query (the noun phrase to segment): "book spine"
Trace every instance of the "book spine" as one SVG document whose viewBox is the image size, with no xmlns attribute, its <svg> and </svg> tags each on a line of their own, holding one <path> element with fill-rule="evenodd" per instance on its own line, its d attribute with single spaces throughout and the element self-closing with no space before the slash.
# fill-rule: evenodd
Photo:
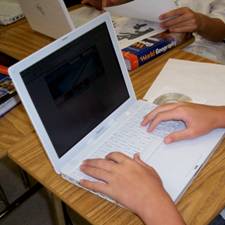
<svg viewBox="0 0 225 225">
<path fill-rule="evenodd" d="M 122 52 L 128 70 L 131 71 L 146 63 L 159 56 L 166 52 L 170 49 L 176 46 L 177 43 L 175 39 L 171 38 L 150 37 L 135 43 L 128 47 L 123 49 Z"/>
<path fill-rule="evenodd" d="M 0 73 L 5 75 L 9 75 L 8 72 L 8 67 L 1 65 L 0 66 Z"/>
</svg>

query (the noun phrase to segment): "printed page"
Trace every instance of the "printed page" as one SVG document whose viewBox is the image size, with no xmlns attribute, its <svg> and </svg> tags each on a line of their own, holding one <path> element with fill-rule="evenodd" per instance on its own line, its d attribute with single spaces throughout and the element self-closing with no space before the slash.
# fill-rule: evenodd
<svg viewBox="0 0 225 225">
<path fill-rule="evenodd" d="M 121 5 L 109 7 L 106 7 L 105 10 L 110 12 L 113 15 L 123 16 L 132 18 L 136 18 L 146 20 L 157 22 L 159 22 L 159 16 L 164 13 L 176 8 L 176 6 L 175 1 L 171 0 L 134 0 L 127 3 Z"/>
<path fill-rule="evenodd" d="M 122 49 L 131 45 L 146 38 L 148 38 L 164 31 L 162 28 L 160 28 L 158 23 L 149 21 L 131 18 L 125 17 L 113 16 L 112 18 L 114 27 L 116 32 L 119 43 L 120 48 Z"/>
</svg>

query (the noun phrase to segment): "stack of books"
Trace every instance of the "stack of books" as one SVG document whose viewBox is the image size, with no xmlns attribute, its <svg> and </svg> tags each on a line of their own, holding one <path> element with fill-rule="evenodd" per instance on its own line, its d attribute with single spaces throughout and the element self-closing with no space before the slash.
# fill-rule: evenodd
<svg viewBox="0 0 225 225">
<path fill-rule="evenodd" d="M 8 67 L 16 62 L 16 60 L 12 58 L 1 53 L 0 54 L 0 116 L 4 116 L 3 115 L 10 110 L 19 103 L 19 98 L 17 94 L 11 79 L 8 74 Z"/>
</svg>

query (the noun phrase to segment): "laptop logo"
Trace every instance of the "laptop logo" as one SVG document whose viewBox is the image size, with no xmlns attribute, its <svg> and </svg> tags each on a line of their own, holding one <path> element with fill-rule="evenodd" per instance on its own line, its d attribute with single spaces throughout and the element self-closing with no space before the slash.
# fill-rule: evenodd
<svg viewBox="0 0 225 225">
<path fill-rule="evenodd" d="M 45 16 L 45 13 L 43 7 L 38 3 L 36 4 L 36 8 L 40 13 L 41 15 Z"/>
</svg>

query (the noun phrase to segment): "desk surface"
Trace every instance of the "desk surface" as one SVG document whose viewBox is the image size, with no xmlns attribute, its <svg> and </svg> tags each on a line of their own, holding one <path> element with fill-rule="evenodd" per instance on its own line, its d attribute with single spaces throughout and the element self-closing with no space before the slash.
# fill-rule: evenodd
<svg viewBox="0 0 225 225">
<path fill-rule="evenodd" d="M 64 180 L 54 172 L 42 148 L 22 106 L 20 105 L 0 119 L 0 150 L 7 150 L 9 157 L 13 160 L 26 171 L 61 199 L 75 211 L 79 215 L 84 218 L 92 224 L 105 225 L 136 225 L 143 224 L 139 218 L 128 210 L 119 207 L 69 183 Z M 218 149 L 193 182 L 177 205 L 178 208 L 188 225 L 207 225 L 211 220 L 225 205 L 225 141 L 223 141 Z M 21 59 L 52 41 L 51 39 L 32 31 L 24 20 L 6 27 L 0 27 L 0 51 L 10 55 L 18 59 Z M 207 62 L 206 59 L 184 52 L 177 48 L 143 66 L 131 73 L 131 77 L 137 97 L 141 98 L 152 83 L 168 59 L 173 58 Z"/>
</svg>

